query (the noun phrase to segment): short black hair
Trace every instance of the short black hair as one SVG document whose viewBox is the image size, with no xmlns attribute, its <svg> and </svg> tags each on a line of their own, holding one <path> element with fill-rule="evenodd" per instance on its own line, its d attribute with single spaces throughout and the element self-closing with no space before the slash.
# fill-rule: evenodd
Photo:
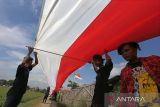
<svg viewBox="0 0 160 107">
<path fill-rule="evenodd" d="M 93 56 L 93 60 L 103 60 L 102 56 L 98 54 L 97 54 Z"/>
<path fill-rule="evenodd" d="M 124 46 L 129 45 L 131 47 L 135 48 L 139 50 L 141 50 L 141 49 L 138 43 L 136 42 L 128 42 L 121 44 L 118 48 L 118 54 L 121 55 L 122 55 L 122 51 L 124 47 Z"/>
</svg>

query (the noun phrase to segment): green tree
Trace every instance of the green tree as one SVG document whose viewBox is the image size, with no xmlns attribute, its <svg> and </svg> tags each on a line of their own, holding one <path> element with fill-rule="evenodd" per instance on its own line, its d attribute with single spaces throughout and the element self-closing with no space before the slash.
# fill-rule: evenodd
<svg viewBox="0 0 160 107">
<path fill-rule="evenodd" d="M 1 85 L 6 85 L 7 83 L 7 81 L 5 80 L 0 80 L 0 85 L 3 86 Z"/>
<path fill-rule="evenodd" d="M 68 87 L 72 88 L 70 89 L 75 89 L 75 88 L 79 87 L 78 83 L 77 83 L 73 81 L 69 80 L 68 82 L 69 82 L 67 86 Z"/>
<path fill-rule="evenodd" d="M 14 81 L 15 80 L 9 80 L 8 82 L 7 80 L 7 85 L 12 86 Z"/>
</svg>

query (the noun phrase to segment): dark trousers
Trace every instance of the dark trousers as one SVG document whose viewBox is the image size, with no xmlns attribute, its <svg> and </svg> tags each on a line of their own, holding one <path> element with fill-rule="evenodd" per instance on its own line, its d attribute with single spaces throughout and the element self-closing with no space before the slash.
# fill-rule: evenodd
<svg viewBox="0 0 160 107">
<path fill-rule="evenodd" d="M 91 107 L 104 107 L 104 104 L 97 104 L 92 101 Z"/>
<path fill-rule="evenodd" d="M 46 103 L 48 96 L 48 94 L 44 96 L 43 101 L 45 103 Z"/>
<path fill-rule="evenodd" d="M 17 95 L 11 94 L 13 95 L 8 95 L 6 101 L 4 105 L 4 107 L 17 107 L 21 100 L 23 96 L 23 94 L 19 95 Z"/>
</svg>

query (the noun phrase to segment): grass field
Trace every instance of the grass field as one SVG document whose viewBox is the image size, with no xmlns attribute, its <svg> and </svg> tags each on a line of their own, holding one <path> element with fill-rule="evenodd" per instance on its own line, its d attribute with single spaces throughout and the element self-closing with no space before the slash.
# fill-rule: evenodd
<svg viewBox="0 0 160 107">
<path fill-rule="evenodd" d="M 36 107 L 36 105 L 40 103 L 42 100 L 42 98 L 44 94 L 39 92 L 31 91 L 27 91 L 25 95 L 24 95 L 22 100 L 19 106 L 17 107 Z M 0 107 L 2 107 L 2 106 L 4 103 L 6 96 L 6 94 L 9 88 L 8 87 L 4 87 L 0 86 Z"/>
</svg>

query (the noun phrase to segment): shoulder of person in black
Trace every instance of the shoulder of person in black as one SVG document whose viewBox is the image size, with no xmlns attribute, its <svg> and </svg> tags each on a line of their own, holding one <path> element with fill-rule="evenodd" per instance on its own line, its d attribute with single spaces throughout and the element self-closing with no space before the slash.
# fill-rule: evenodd
<svg viewBox="0 0 160 107">
<path fill-rule="evenodd" d="M 31 71 L 32 70 L 32 66 L 26 67 L 25 67 L 23 63 L 19 65 L 17 69 L 16 77 L 20 76 L 20 74 L 24 74 L 26 70 L 27 71 Z"/>
<path fill-rule="evenodd" d="M 7 95 L 14 94 L 18 95 L 16 94 L 18 93 L 24 93 L 26 89 L 28 80 L 29 71 L 32 70 L 32 66 L 28 67 L 25 67 L 24 64 L 20 64 L 17 69 L 16 77 L 14 81 L 13 86 L 8 92 Z"/>
<path fill-rule="evenodd" d="M 108 78 L 109 78 L 111 70 L 112 70 L 113 66 L 113 64 L 111 60 L 107 62 L 106 62 L 104 66 L 100 67 L 96 72 L 98 76 L 104 76 Z"/>
<path fill-rule="evenodd" d="M 17 69 L 16 77 L 13 84 L 14 87 L 21 87 L 22 86 L 23 87 L 27 85 L 29 75 L 29 71 L 33 70 L 32 69 L 32 66 L 28 67 L 24 66 L 24 64 L 20 64 Z"/>
</svg>

